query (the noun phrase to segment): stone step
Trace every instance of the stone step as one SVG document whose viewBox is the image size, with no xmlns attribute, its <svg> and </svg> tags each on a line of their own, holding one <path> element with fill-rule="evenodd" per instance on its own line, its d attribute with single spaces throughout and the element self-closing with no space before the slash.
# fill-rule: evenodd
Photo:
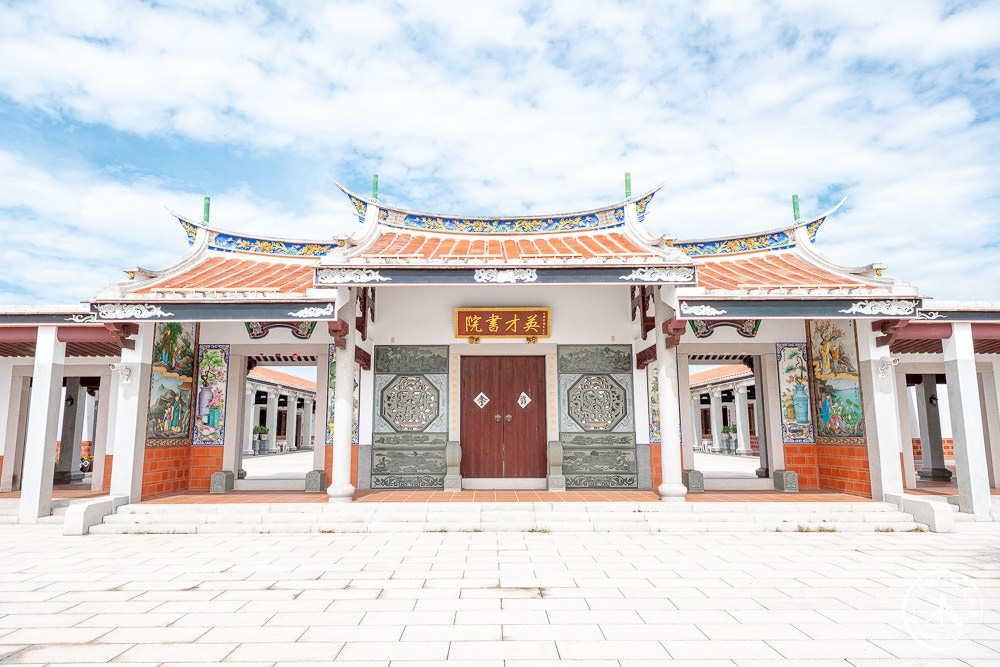
<svg viewBox="0 0 1000 667">
<path fill-rule="evenodd" d="M 101 524 L 90 529 L 94 533 L 190 533 L 431 532 L 474 532 L 478 531 L 535 532 L 597 531 L 602 532 L 801 531 L 905 531 L 919 528 L 912 516 L 887 503 L 851 503 L 541 503 L 429 503 L 339 504 L 313 503 L 199 504 L 183 505 L 146 503 L 121 506 Z"/>
</svg>

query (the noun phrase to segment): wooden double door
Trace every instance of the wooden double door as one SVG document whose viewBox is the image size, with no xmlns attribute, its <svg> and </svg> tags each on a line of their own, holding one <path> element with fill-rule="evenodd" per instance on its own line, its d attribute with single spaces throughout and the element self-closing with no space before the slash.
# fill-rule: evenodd
<svg viewBox="0 0 1000 667">
<path fill-rule="evenodd" d="M 466 478 L 542 478 L 546 476 L 545 370 L 543 356 L 513 356 L 491 357 L 470 356 L 461 359 L 461 475 Z"/>
</svg>

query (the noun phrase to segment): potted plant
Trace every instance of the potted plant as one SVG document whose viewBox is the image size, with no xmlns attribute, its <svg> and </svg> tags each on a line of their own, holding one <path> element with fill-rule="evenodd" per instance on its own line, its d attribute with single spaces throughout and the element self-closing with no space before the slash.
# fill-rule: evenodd
<svg viewBox="0 0 1000 667">
<path fill-rule="evenodd" d="M 253 446 L 253 450 L 255 455 L 265 454 L 267 450 L 267 439 L 261 436 L 266 436 L 269 432 L 268 427 L 263 425 L 257 425 L 253 427 L 253 433 L 255 437 Z"/>
</svg>

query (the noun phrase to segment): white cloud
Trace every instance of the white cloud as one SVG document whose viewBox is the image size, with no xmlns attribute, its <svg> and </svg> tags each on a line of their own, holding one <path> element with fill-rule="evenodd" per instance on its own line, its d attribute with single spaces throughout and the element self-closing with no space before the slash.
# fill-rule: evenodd
<svg viewBox="0 0 1000 667">
<path fill-rule="evenodd" d="M 960 4 L 923 0 L 904 5 L 866 2 L 690 3 L 603 2 L 497 3 L 284 2 L 264 8 L 249 2 L 144 4 L 107 2 L 39 2 L 0 7 L 0 61 L 19 65 L 0 69 L 0 95 L 28 109 L 125 133 L 198 142 L 221 152 L 247 149 L 264 155 L 278 147 L 321 172 L 382 174 L 382 197 L 405 207 L 449 213 L 543 213 L 586 208 L 620 198 L 622 173 L 631 170 L 635 192 L 665 181 L 648 223 L 680 237 L 735 234 L 780 226 L 790 220 L 790 194 L 801 194 L 804 214 L 817 212 L 840 194 L 851 194 L 848 208 L 829 221 L 817 248 L 851 264 L 887 261 L 892 271 L 941 296 L 995 298 L 999 274 L 987 244 L 997 232 L 998 70 L 1000 58 L 1000 8 L 994 3 Z M 28 162 L 37 173 L 18 200 L 51 236 L 81 214 L 76 201 L 94 201 L 93 223 L 120 230 L 132 220 L 157 216 L 159 204 L 201 199 L 151 179 L 125 181 L 81 167 L 70 171 L 72 201 L 63 191 L 64 168 Z M 227 193 L 215 199 L 221 227 L 276 233 L 290 220 L 286 202 L 263 200 L 234 172 Z M 343 209 L 337 192 L 321 191 L 308 201 L 295 229 L 323 237 Z"/>
</svg>

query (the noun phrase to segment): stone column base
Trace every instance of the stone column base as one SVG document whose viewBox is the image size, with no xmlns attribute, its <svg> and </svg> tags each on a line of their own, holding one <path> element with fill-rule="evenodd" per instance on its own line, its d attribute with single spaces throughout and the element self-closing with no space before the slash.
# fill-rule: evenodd
<svg viewBox="0 0 1000 667">
<path fill-rule="evenodd" d="M 922 479 L 926 479 L 938 481 L 950 481 L 953 477 L 951 471 L 945 468 L 922 468 L 917 471 L 918 478 Z"/>
<path fill-rule="evenodd" d="M 326 474 L 324 470 L 314 470 L 306 473 L 305 480 L 305 492 L 310 493 L 322 493 L 326 491 Z"/>
<path fill-rule="evenodd" d="M 694 469 L 689 469 L 685 470 L 682 470 L 682 484 L 686 487 L 688 492 L 693 493 L 703 493 L 705 489 L 704 484 L 704 477 L 702 472 Z"/>
<path fill-rule="evenodd" d="M 786 492 L 798 492 L 799 489 L 796 471 L 786 470 L 774 470 L 774 488 L 779 491 Z"/>
<path fill-rule="evenodd" d="M 219 471 L 212 474 L 210 480 L 210 493 L 215 494 L 226 493 L 232 491 L 234 487 L 235 474 L 230 471 Z"/>
<path fill-rule="evenodd" d="M 565 476 L 560 474 L 554 475 L 550 474 L 547 478 L 547 490 L 549 491 L 562 492 L 566 490 Z"/>
<path fill-rule="evenodd" d="M 444 478 L 443 491 L 453 491 L 457 492 L 462 490 L 462 479 L 461 475 L 453 474 L 447 474 Z"/>
</svg>

